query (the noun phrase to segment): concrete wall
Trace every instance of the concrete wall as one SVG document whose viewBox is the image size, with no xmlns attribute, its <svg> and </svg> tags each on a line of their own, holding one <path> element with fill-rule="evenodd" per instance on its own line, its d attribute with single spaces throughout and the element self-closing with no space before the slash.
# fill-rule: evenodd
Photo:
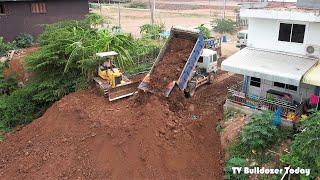
<svg viewBox="0 0 320 180">
<path fill-rule="evenodd" d="M 320 46 L 320 38 L 319 34 L 320 30 L 320 23 L 312 22 L 293 21 L 289 21 L 273 19 L 249 18 L 249 23 L 248 32 L 249 36 L 248 39 L 248 46 L 250 47 L 266 49 L 271 50 L 280 51 L 299 54 L 304 55 L 306 54 L 306 46 L 311 44 Z M 286 42 L 278 41 L 278 38 L 280 23 L 289 23 L 306 24 L 306 29 L 305 36 L 303 44 L 299 43 Z"/>
<path fill-rule="evenodd" d="M 297 7 L 302 8 L 307 8 L 316 9 L 320 9 L 320 1 L 318 0 L 297 0 Z"/>
<path fill-rule="evenodd" d="M 278 91 L 287 93 L 292 95 L 295 101 L 299 102 L 305 100 L 309 99 L 311 95 L 314 95 L 316 87 L 314 86 L 309 85 L 305 84 L 301 84 L 297 91 L 294 91 L 283 88 L 273 86 L 273 82 L 268 80 L 261 79 L 261 86 L 260 88 L 252 86 L 250 86 L 250 79 L 249 77 L 248 89 L 248 93 L 251 94 L 262 97 L 266 97 L 267 91 L 271 89 Z"/>
<path fill-rule="evenodd" d="M 76 19 L 82 19 L 89 12 L 88 1 L 86 0 L 45 0 L 36 2 L 45 2 L 47 9 L 47 13 L 43 14 L 35 14 L 31 13 L 31 5 L 32 1 L 20 2 L 4 2 L 9 12 L 5 15 L 0 15 L 0 36 L 3 36 L 6 41 L 11 41 L 20 33 L 27 33 L 31 34 L 36 37 L 42 32 L 43 28 L 41 25 L 48 24 L 63 20 Z"/>
</svg>

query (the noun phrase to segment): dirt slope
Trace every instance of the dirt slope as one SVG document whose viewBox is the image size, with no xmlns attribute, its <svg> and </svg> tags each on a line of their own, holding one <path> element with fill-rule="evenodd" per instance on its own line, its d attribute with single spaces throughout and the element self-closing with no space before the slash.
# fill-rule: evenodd
<svg viewBox="0 0 320 180">
<path fill-rule="evenodd" d="M 166 99 L 152 95 L 142 94 L 126 99 L 111 103 L 91 90 L 74 93 L 57 102 L 40 118 L 16 132 L 7 135 L 6 140 L 0 143 L 0 179 L 125 179 L 130 178 L 137 179 L 222 179 L 223 171 L 221 160 L 223 159 L 218 136 L 215 131 L 215 124 L 222 116 L 222 106 L 224 102 L 226 93 L 226 86 L 236 82 L 239 78 L 231 77 L 212 85 L 200 88 L 193 99 L 186 99 L 178 93 L 174 93 L 172 99 Z"/>
</svg>

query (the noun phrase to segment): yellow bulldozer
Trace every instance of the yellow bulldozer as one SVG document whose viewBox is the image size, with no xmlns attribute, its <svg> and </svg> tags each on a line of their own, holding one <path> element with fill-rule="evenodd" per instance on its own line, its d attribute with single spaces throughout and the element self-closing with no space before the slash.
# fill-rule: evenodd
<svg viewBox="0 0 320 180">
<path fill-rule="evenodd" d="M 106 52 L 96 53 L 96 55 L 99 59 L 99 64 L 97 76 L 93 78 L 93 79 L 97 85 L 103 92 L 105 96 L 108 96 L 110 102 L 119 99 L 130 96 L 136 93 L 137 93 L 137 88 L 139 84 L 139 82 L 133 82 L 128 79 L 121 71 L 120 69 L 115 66 L 113 62 L 118 53 L 113 51 L 108 51 L 110 52 Z"/>
</svg>

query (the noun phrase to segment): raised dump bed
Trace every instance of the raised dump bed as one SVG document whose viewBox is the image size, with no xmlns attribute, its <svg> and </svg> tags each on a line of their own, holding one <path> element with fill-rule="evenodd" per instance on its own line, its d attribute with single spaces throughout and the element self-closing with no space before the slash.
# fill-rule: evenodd
<svg viewBox="0 0 320 180">
<path fill-rule="evenodd" d="M 204 39 L 202 35 L 199 31 L 195 30 L 190 30 L 179 28 L 175 28 L 173 27 L 170 32 L 170 36 L 165 45 L 161 50 L 159 54 L 155 63 L 150 71 L 141 83 L 138 88 L 142 90 L 147 91 L 154 93 L 159 93 L 168 96 L 176 84 L 177 84 L 180 89 L 184 90 L 186 86 L 192 75 L 192 71 L 195 67 L 201 53 L 201 51 L 204 45 Z"/>
</svg>

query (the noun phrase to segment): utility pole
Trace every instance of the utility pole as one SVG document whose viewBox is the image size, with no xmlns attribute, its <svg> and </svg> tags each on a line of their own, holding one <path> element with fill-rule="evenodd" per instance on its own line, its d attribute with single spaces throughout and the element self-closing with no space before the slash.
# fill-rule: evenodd
<svg viewBox="0 0 320 180">
<path fill-rule="evenodd" d="M 99 7 L 100 13 L 101 17 L 102 15 L 102 8 L 100 0 L 98 0 Z"/>
<path fill-rule="evenodd" d="M 223 11 L 223 19 L 225 19 L 226 7 L 226 0 L 224 0 Z"/>
<path fill-rule="evenodd" d="M 153 25 L 155 22 L 155 0 L 149 0 L 149 4 L 151 12 L 151 24 Z"/>
<path fill-rule="evenodd" d="M 118 25 L 120 29 L 121 27 L 121 18 L 120 5 L 120 1 L 118 4 L 118 21 L 119 19 Z"/>
</svg>

